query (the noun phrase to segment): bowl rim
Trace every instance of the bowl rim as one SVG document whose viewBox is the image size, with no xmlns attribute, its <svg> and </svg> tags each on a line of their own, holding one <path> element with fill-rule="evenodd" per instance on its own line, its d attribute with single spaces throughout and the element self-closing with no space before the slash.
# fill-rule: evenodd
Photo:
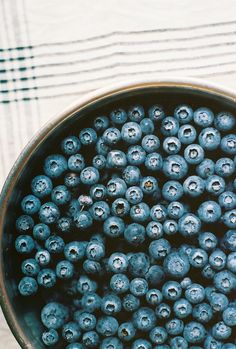
<svg viewBox="0 0 236 349">
<path fill-rule="evenodd" d="M 202 79 L 192 78 L 174 77 L 145 77 L 126 80 L 103 87 L 87 94 L 77 100 L 61 112 L 58 113 L 37 132 L 23 149 L 11 169 L 4 183 L 0 196 L 0 206 L 1 210 L 0 221 L 0 303 L 6 320 L 12 332 L 19 344 L 24 349 L 35 349 L 32 343 L 29 343 L 28 339 L 17 320 L 5 286 L 5 271 L 2 251 L 2 247 L 4 220 L 10 198 L 15 185 L 24 167 L 36 148 L 43 142 L 56 126 L 58 126 L 77 112 L 95 103 L 120 94 L 120 93 L 136 91 L 140 89 L 169 87 L 170 88 L 184 88 L 196 91 L 208 93 L 223 98 L 232 102 L 236 102 L 236 93 L 233 89 L 227 88 L 219 84 L 213 83 Z"/>
</svg>

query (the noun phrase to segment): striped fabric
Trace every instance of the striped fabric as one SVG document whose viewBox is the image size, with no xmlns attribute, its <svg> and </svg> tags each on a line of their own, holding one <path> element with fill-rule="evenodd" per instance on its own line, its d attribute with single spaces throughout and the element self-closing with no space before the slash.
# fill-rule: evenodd
<svg viewBox="0 0 236 349">
<path fill-rule="evenodd" d="M 0 179 L 0 188 L 16 158 L 24 146 L 38 129 L 57 112 L 85 93 L 115 81 L 146 75 L 159 77 L 163 74 L 206 78 L 236 89 L 236 37 L 235 0 L 214 1 L 210 0 L 200 0 L 196 2 L 185 0 L 174 1 L 170 0 L 89 0 L 0 0 Z M 19 348 L 10 335 L 4 322 L 0 320 L 0 349 L 7 344 L 10 349 Z"/>
</svg>

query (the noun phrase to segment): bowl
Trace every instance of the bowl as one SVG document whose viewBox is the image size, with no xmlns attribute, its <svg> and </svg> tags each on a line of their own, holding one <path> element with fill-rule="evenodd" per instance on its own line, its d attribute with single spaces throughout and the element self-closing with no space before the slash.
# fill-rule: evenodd
<svg viewBox="0 0 236 349">
<path fill-rule="evenodd" d="M 167 79 L 145 79 L 115 84 L 89 94 L 58 115 L 39 132 L 33 138 L 22 152 L 13 167 L 2 190 L 0 202 L 1 211 L 0 220 L 0 293 L 1 305 L 7 321 L 14 335 L 22 348 L 27 349 L 39 349 L 44 348 L 40 338 L 42 327 L 39 316 L 42 303 L 40 296 L 29 300 L 18 295 L 17 282 L 19 278 L 19 264 L 14 248 L 14 232 L 15 220 L 19 212 L 18 208 L 23 189 L 27 190 L 31 177 L 37 174 L 41 160 L 53 151 L 56 141 L 60 139 L 72 128 L 74 134 L 87 124 L 97 115 L 106 114 L 116 106 L 125 107 L 137 102 L 145 106 L 157 103 L 163 104 L 170 114 L 174 107 L 180 103 L 190 104 L 195 108 L 199 106 L 207 106 L 214 111 L 227 110 L 236 114 L 236 93 L 225 88 L 206 82 L 194 79 L 165 78 Z"/>
</svg>

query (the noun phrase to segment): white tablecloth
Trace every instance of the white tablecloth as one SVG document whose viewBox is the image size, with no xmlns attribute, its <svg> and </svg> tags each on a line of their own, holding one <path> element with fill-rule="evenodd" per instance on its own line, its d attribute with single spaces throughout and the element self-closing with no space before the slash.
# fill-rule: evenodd
<svg viewBox="0 0 236 349">
<path fill-rule="evenodd" d="M 210 0 L 191 1 L 187 0 L 92 0 L 88 1 L 80 0 L 0 0 L 0 172 L 0 188 L 3 183 L 9 170 L 23 147 L 37 130 L 57 112 L 85 93 L 112 82 L 137 76 L 153 76 L 172 75 L 202 77 L 236 89 L 236 24 L 235 15 L 236 5 L 235 0 L 214 1 Z M 19 348 L 1 315 L 0 316 L 0 349 L 6 346 L 11 349 Z"/>
</svg>

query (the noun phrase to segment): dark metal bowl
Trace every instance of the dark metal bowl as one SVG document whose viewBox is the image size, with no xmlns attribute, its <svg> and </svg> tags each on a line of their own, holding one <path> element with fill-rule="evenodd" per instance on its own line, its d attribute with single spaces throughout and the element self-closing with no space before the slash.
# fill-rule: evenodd
<svg viewBox="0 0 236 349">
<path fill-rule="evenodd" d="M 55 146 L 59 140 L 71 130 L 76 133 L 97 115 L 106 114 L 117 105 L 125 107 L 139 102 L 145 106 L 157 103 L 163 104 L 169 114 L 178 103 L 190 103 L 193 107 L 208 106 L 214 111 L 227 110 L 236 114 L 236 94 L 229 90 L 201 81 L 190 79 L 171 79 L 155 80 L 149 79 L 127 83 L 121 83 L 95 92 L 78 101 L 75 105 L 58 115 L 50 122 L 35 136 L 22 152 L 12 169 L 7 179 L 1 194 L 0 205 L 0 251 L 1 255 L 0 270 L 0 291 L 1 305 L 7 321 L 14 335 L 22 348 L 27 349 L 40 349 L 45 347 L 40 340 L 42 328 L 40 321 L 40 309 L 43 303 L 40 294 L 32 298 L 24 298 L 18 295 L 17 285 L 20 275 L 20 267 L 19 258 L 14 250 L 15 228 L 15 220 L 19 212 L 18 208 L 22 194 L 29 191 L 29 184 L 32 177 L 40 172 L 42 161 L 48 154 L 52 153 Z"/>
</svg>

